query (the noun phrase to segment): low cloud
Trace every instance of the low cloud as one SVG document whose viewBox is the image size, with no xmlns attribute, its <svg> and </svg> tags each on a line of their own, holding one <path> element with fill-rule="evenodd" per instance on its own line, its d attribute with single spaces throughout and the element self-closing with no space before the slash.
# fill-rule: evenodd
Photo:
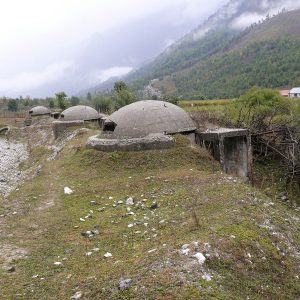
<svg viewBox="0 0 300 300">
<path fill-rule="evenodd" d="M 125 75 L 131 71 L 132 71 L 133 68 L 131 67 L 118 67 L 117 66 L 103 70 L 97 71 L 91 74 L 90 73 L 90 78 L 89 83 L 92 84 L 100 83 L 105 81 L 112 77 L 117 77 Z"/>
<path fill-rule="evenodd" d="M 47 66 L 44 70 L 40 71 L 28 72 L 23 72 L 14 76 L 10 78 L 0 78 L 0 94 L 5 95 L 11 95 L 18 96 L 20 92 L 28 91 L 59 80 L 65 77 L 71 71 L 74 66 L 74 61 L 66 61 L 58 63 Z"/>
<path fill-rule="evenodd" d="M 250 25 L 259 21 L 265 18 L 265 14 L 251 13 L 247 13 L 243 14 L 237 18 L 231 23 L 231 27 L 235 29 L 243 29 Z"/>
</svg>

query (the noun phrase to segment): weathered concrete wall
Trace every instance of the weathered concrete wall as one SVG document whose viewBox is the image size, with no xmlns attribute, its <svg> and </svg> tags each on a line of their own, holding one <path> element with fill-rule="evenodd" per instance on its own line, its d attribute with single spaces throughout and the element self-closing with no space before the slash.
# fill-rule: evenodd
<svg viewBox="0 0 300 300">
<path fill-rule="evenodd" d="M 170 148 L 175 145 L 174 141 L 172 137 L 160 134 L 153 134 L 143 138 L 135 138 L 127 139 L 129 138 L 120 139 L 97 136 L 94 136 L 89 139 L 86 144 L 87 148 L 94 149 L 101 151 L 109 152 L 116 151 L 135 151 L 148 150 Z"/>
<path fill-rule="evenodd" d="M 63 135 L 68 129 L 80 126 L 84 124 L 84 121 L 54 121 L 53 123 L 52 121 L 52 126 L 53 132 L 55 139 L 56 139 Z"/>
<path fill-rule="evenodd" d="M 196 143 L 210 150 L 215 159 L 219 161 L 224 171 L 227 173 L 247 179 L 252 179 L 252 161 L 251 138 L 249 131 L 244 129 L 236 129 L 218 128 L 220 129 L 209 130 L 205 132 L 196 132 Z"/>
</svg>

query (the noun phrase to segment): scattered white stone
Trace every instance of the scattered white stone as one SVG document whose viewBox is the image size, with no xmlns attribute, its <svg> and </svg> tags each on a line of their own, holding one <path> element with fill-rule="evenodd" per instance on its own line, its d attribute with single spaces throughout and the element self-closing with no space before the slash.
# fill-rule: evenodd
<svg viewBox="0 0 300 300">
<path fill-rule="evenodd" d="M 64 187 L 64 194 L 65 194 L 69 195 L 73 193 L 73 189 L 72 191 L 69 187 Z"/>
<path fill-rule="evenodd" d="M 252 258 L 251 254 L 249 253 L 247 253 L 248 258 Z"/>
<path fill-rule="evenodd" d="M 135 224 L 132 223 L 128 225 L 128 228 L 132 228 Z"/>
<path fill-rule="evenodd" d="M 189 246 L 189 244 L 185 244 L 180 248 L 183 250 L 188 248 Z"/>
<path fill-rule="evenodd" d="M 148 227 L 149 224 L 148 223 L 144 223 L 144 226 L 147 227 Z"/>
<path fill-rule="evenodd" d="M 78 299 L 82 298 L 83 294 L 83 293 L 79 291 L 77 292 L 72 296 L 71 295 L 70 299 Z"/>
<path fill-rule="evenodd" d="M 124 203 L 121 199 L 119 202 L 118 200 L 118 204 L 123 204 Z"/>
<path fill-rule="evenodd" d="M 126 205 L 134 205 L 134 201 L 133 197 L 130 197 L 126 199 Z"/>
<path fill-rule="evenodd" d="M 212 279 L 212 278 L 209 274 L 205 274 L 202 276 L 202 280 L 203 279 L 207 281 L 211 281 Z"/>
<path fill-rule="evenodd" d="M 35 275 L 33 275 L 32 278 L 36 278 L 40 276 L 37 274 Z"/>
<path fill-rule="evenodd" d="M 53 263 L 55 264 L 53 265 L 58 266 L 63 266 L 62 262 L 57 262 L 59 261 Z"/>
<path fill-rule="evenodd" d="M 104 257 L 107 258 L 112 257 L 112 254 L 109 252 L 108 252 L 104 254 Z"/>
<path fill-rule="evenodd" d="M 237 237 L 235 235 L 231 235 L 230 238 L 235 239 Z"/>
<path fill-rule="evenodd" d="M 189 254 L 190 250 L 191 249 L 187 248 L 185 249 L 181 249 L 181 254 L 188 256 L 187 255 Z"/>
<path fill-rule="evenodd" d="M 81 222 L 85 222 L 85 219 L 81 218 L 80 219 Z"/>
<path fill-rule="evenodd" d="M 93 248 L 92 251 L 97 252 L 101 251 L 100 250 L 100 248 Z"/>
<path fill-rule="evenodd" d="M 87 252 L 86 251 L 85 256 L 91 256 L 92 254 L 92 252 Z"/>
<path fill-rule="evenodd" d="M 111 196 L 110 195 L 108 199 L 110 200 L 112 200 L 115 199 Z"/>
<path fill-rule="evenodd" d="M 197 259 L 200 265 L 204 264 L 205 260 L 206 262 L 206 257 L 201 253 L 197 252 L 199 253 L 197 253 L 194 255 L 192 256 L 195 257 Z"/>
<path fill-rule="evenodd" d="M 152 253 L 158 250 L 156 249 L 152 249 L 148 251 L 148 253 Z"/>
</svg>

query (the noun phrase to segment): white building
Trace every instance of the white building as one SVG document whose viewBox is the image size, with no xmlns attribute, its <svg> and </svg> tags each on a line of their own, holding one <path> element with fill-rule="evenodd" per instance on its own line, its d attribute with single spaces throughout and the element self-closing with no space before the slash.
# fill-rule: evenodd
<svg viewBox="0 0 300 300">
<path fill-rule="evenodd" d="M 289 91 L 289 97 L 292 98 L 300 98 L 300 87 L 296 87 Z"/>
</svg>

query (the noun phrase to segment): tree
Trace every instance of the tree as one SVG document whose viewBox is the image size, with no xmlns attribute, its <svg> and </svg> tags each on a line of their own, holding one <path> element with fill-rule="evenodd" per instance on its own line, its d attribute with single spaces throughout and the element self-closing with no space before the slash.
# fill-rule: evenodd
<svg viewBox="0 0 300 300">
<path fill-rule="evenodd" d="M 97 110 L 103 113 L 108 113 L 111 111 L 112 105 L 112 101 L 111 97 L 108 96 L 96 95 L 92 98 L 96 111 Z"/>
<path fill-rule="evenodd" d="M 87 95 L 87 100 L 90 101 L 92 100 L 92 96 L 90 92 L 88 92 Z"/>
<path fill-rule="evenodd" d="M 8 102 L 8 110 L 10 111 L 14 111 L 15 113 L 18 109 L 18 104 L 17 100 L 13 99 L 10 99 Z"/>
<path fill-rule="evenodd" d="M 80 101 L 79 97 L 72 96 L 70 100 L 71 104 L 71 106 L 75 106 L 79 104 L 80 102 Z"/>
<path fill-rule="evenodd" d="M 135 95 L 123 81 L 117 81 L 119 82 L 115 82 L 113 92 L 113 100 L 115 104 L 115 108 L 118 109 L 124 106 L 136 101 L 136 97 Z"/>
<path fill-rule="evenodd" d="M 50 99 L 49 102 L 49 108 L 52 109 L 55 107 L 55 104 L 53 99 Z"/>
<path fill-rule="evenodd" d="M 289 122 L 291 114 L 289 102 L 286 101 L 279 93 L 279 91 L 271 89 L 263 88 L 253 87 L 236 101 L 233 106 L 229 107 L 226 112 L 227 118 L 234 122 L 236 127 L 245 127 L 257 132 L 269 129 Z"/>
<path fill-rule="evenodd" d="M 67 105 L 66 100 L 67 96 L 65 92 L 61 91 L 63 92 L 60 92 L 55 94 L 58 104 L 59 108 L 62 110 L 66 109 Z"/>
<path fill-rule="evenodd" d="M 125 82 L 123 81 L 118 81 L 114 83 L 114 89 L 113 87 L 114 92 L 119 92 L 125 89 L 129 89 L 128 88 Z"/>
</svg>

